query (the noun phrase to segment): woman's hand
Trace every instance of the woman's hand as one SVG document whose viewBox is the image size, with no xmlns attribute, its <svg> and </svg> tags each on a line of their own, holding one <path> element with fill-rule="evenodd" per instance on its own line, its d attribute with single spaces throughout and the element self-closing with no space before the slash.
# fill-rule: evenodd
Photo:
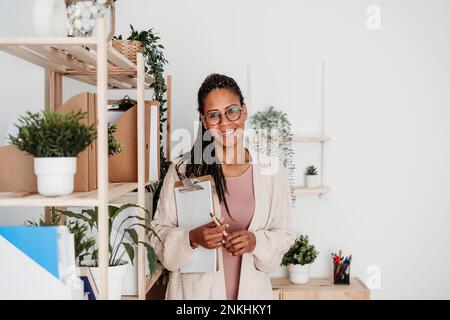
<svg viewBox="0 0 450 320">
<path fill-rule="evenodd" d="M 198 247 L 199 245 L 205 248 L 210 249 L 218 248 L 222 246 L 222 241 L 224 237 L 222 232 L 230 226 L 227 224 L 219 227 L 213 222 L 209 223 L 201 226 L 195 229 L 189 231 L 189 236 L 191 247 L 194 248 Z M 222 223 L 225 222 L 223 218 L 219 221 Z"/>
<path fill-rule="evenodd" d="M 225 236 L 225 242 L 224 246 L 227 250 L 229 252 L 234 256 L 240 256 L 246 253 L 251 253 L 254 249 L 256 245 L 256 240 L 255 235 L 247 230 L 241 230 L 234 232 L 230 233 L 226 238 Z"/>
</svg>

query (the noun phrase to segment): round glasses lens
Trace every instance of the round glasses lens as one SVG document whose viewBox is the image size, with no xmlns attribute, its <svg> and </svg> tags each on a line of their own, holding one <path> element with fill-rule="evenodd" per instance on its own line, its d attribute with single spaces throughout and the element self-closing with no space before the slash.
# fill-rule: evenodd
<svg viewBox="0 0 450 320">
<path fill-rule="evenodd" d="M 235 121 L 239 119 L 240 118 L 241 110 L 240 108 L 236 107 L 231 107 L 226 111 L 226 115 L 229 120 L 231 121 Z"/>
<path fill-rule="evenodd" d="M 217 112 L 211 112 L 213 113 L 208 113 L 206 116 L 206 121 L 210 124 L 214 125 L 220 122 L 221 114 Z"/>
</svg>

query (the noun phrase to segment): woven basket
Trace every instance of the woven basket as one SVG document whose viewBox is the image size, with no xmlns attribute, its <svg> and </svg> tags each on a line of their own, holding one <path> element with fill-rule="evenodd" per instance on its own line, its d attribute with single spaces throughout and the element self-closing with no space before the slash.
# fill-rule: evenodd
<svg viewBox="0 0 450 320">
<path fill-rule="evenodd" d="M 140 41 L 132 40 L 113 40 L 112 42 L 112 46 L 124 56 L 135 64 L 136 64 L 137 61 L 136 56 L 138 52 L 142 53 L 143 51 L 142 46 Z"/>
</svg>

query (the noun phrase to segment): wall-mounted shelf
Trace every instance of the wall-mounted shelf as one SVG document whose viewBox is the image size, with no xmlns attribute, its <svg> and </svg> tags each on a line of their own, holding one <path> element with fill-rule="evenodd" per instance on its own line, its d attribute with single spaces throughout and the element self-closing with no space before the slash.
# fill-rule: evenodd
<svg viewBox="0 0 450 320">
<path fill-rule="evenodd" d="M 323 186 L 314 188 L 310 188 L 294 186 L 293 188 L 292 186 L 292 191 L 296 194 L 319 194 L 317 195 L 325 194 L 331 192 L 331 188 L 327 186 Z"/>
<path fill-rule="evenodd" d="M 320 100 L 321 120 L 321 124 L 320 135 L 314 136 L 310 136 L 294 135 L 291 143 L 320 143 L 320 187 L 311 188 L 296 186 L 291 187 L 292 192 L 296 194 L 308 194 L 317 195 L 321 196 L 330 192 L 331 192 L 331 188 L 326 185 L 325 178 L 325 159 L 326 147 L 325 149 L 326 142 L 330 142 L 330 137 L 325 135 L 325 123 L 324 119 L 325 103 L 324 96 L 325 98 L 325 62 L 323 61 L 321 62 L 320 89 Z"/>
<path fill-rule="evenodd" d="M 322 136 L 294 136 L 292 142 L 295 143 L 300 143 L 317 142 L 321 143 L 328 142 L 330 139 L 330 137 Z"/>
</svg>

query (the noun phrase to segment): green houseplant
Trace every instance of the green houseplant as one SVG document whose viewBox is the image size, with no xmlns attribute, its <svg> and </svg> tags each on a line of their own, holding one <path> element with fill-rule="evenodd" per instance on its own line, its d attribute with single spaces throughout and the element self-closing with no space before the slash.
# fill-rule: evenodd
<svg viewBox="0 0 450 320">
<path fill-rule="evenodd" d="M 88 235 L 89 228 L 87 224 L 84 223 L 77 220 L 72 220 L 66 223 L 65 224 L 62 218 L 63 216 L 54 209 L 52 209 L 50 219 L 49 221 L 45 221 L 45 219 L 41 218 L 37 221 L 31 220 L 26 221 L 24 225 L 31 226 L 51 226 L 66 225 L 71 233 L 74 234 L 75 258 L 76 262 L 78 266 L 83 265 L 83 261 L 85 257 L 90 255 L 92 250 L 95 246 L 95 238 Z"/>
<path fill-rule="evenodd" d="M 145 70 L 146 74 L 154 78 L 154 82 L 151 86 L 154 90 L 153 98 L 160 103 L 160 137 L 161 141 L 160 146 L 160 171 L 159 180 L 146 188 L 153 193 L 153 209 L 152 216 L 156 209 L 162 185 L 166 174 L 171 163 L 165 156 L 162 140 L 164 129 L 164 124 L 167 120 L 166 114 L 167 110 L 166 103 L 167 101 L 165 97 L 167 90 L 166 82 L 164 76 L 164 68 L 168 63 L 164 56 L 164 47 L 160 42 L 160 38 L 158 34 L 154 32 L 153 28 L 146 30 L 139 31 L 134 28 L 133 25 L 130 25 L 130 34 L 126 40 L 131 40 L 140 41 L 143 49 L 143 54 L 145 62 Z M 113 38 L 115 40 L 121 40 L 123 39 L 122 35 L 118 35 Z"/>
<path fill-rule="evenodd" d="M 11 143 L 34 157 L 34 170 L 37 177 L 37 185 L 39 193 L 46 196 L 53 196 L 69 194 L 73 192 L 74 184 L 74 176 L 76 172 L 76 167 L 77 155 L 89 146 L 96 136 L 96 130 L 93 125 L 89 126 L 83 125 L 79 121 L 86 118 L 87 114 L 82 112 L 72 113 L 53 111 L 44 111 L 36 113 L 27 112 L 24 116 L 19 117 L 19 123 L 15 125 L 18 129 L 18 133 L 16 136 L 10 135 L 9 139 Z"/>
<path fill-rule="evenodd" d="M 294 153 L 292 146 L 293 135 L 292 133 L 291 124 L 286 113 L 281 111 L 276 110 L 272 105 L 267 110 L 258 112 L 251 116 L 250 120 L 250 124 L 255 133 L 252 138 L 251 143 L 256 151 L 264 153 L 279 158 L 288 172 L 288 178 L 291 185 L 294 184 L 293 174 L 295 169 L 295 165 L 293 161 Z M 294 206 L 295 204 L 296 198 L 293 192 L 291 195 Z"/>
<path fill-rule="evenodd" d="M 281 265 L 288 266 L 289 276 L 290 281 L 294 283 L 301 284 L 309 282 L 309 274 L 311 265 L 316 259 L 319 253 L 315 248 L 315 246 L 309 243 L 309 237 L 306 235 L 300 235 L 295 241 L 293 245 L 290 248 L 284 255 L 282 259 Z"/>
<path fill-rule="evenodd" d="M 109 157 L 113 156 L 120 153 L 122 150 L 122 145 L 119 141 L 115 139 L 114 134 L 117 130 L 117 125 L 108 123 L 108 151 Z"/>
<path fill-rule="evenodd" d="M 305 171 L 305 186 L 308 188 L 313 188 L 318 187 L 320 183 L 319 184 L 318 173 L 316 167 L 312 165 L 311 165 L 307 167 Z"/>
</svg>

